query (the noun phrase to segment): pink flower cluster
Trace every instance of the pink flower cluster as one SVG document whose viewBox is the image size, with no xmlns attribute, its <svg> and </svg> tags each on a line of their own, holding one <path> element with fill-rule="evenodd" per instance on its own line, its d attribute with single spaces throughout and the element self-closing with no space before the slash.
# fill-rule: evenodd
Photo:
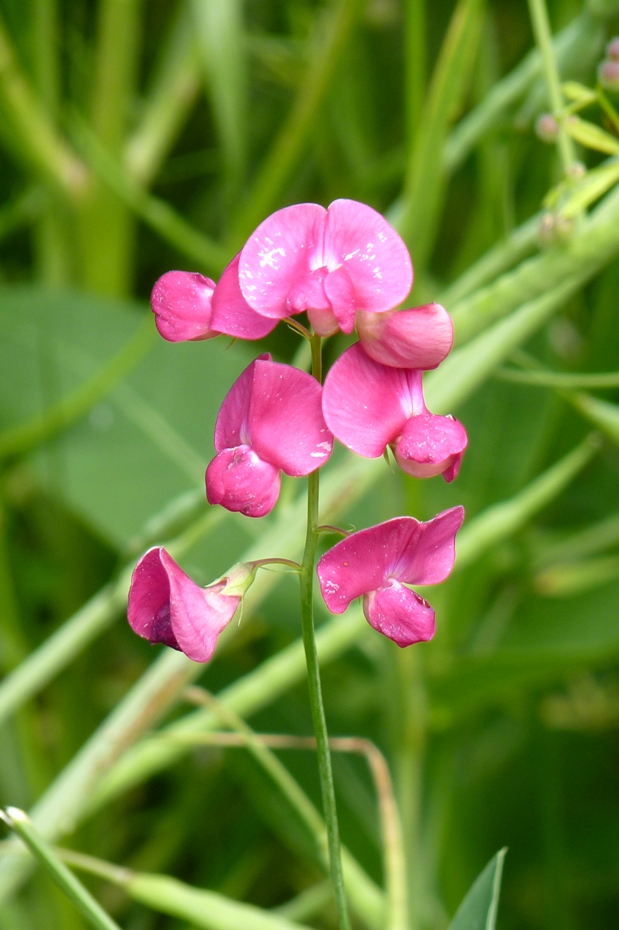
<svg viewBox="0 0 619 930">
<path fill-rule="evenodd" d="M 315 204 L 300 204 L 277 211 L 259 226 L 216 283 L 196 273 L 170 271 L 156 282 L 151 298 L 158 330 L 168 341 L 203 340 L 222 334 L 249 340 L 264 339 L 281 320 L 305 313 L 314 333 L 323 337 L 356 331 L 359 338 L 331 367 L 323 387 L 312 375 L 263 354 L 254 360 L 233 385 L 220 408 L 215 430 L 215 457 L 206 470 L 207 500 L 254 518 L 269 514 L 278 500 L 282 470 L 288 476 L 305 476 L 324 465 L 331 455 L 334 437 L 361 457 L 380 457 L 390 448 L 397 463 L 407 473 L 420 478 L 442 475 L 448 482 L 456 478 L 467 442 L 465 427 L 452 417 L 436 416 L 425 407 L 422 383 L 423 371 L 435 368 L 446 358 L 453 344 L 453 326 L 448 313 L 438 303 L 398 311 L 412 287 L 413 269 L 405 243 L 381 215 L 368 206 L 349 200 L 336 200 L 327 209 Z M 454 565 L 456 533 L 465 514 L 458 506 L 424 524 L 407 516 L 350 535 L 319 559 L 317 570 L 323 596 L 330 611 L 341 614 L 354 598 L 363 596 L 363 610 L 371 625 L 402 646 L 433 637 L 435 622 L 432 607 L 406 585 L 431 585 L 445 579 Z M 163 549 L 152 549 L 137 564 L 130 592 L 129 621 L 136 632 L 153 642 L 163 642 L 199 661 L 209 661 L 219 633 L 231 619 L 241 599 L 223 580 L 203 590 L 194 584 Z"/>
</svg>

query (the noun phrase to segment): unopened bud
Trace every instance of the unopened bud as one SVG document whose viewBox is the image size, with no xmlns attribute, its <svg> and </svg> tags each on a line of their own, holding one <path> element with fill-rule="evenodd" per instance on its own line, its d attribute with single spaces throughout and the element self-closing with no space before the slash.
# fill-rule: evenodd
<svg viewBox="0 0 619 930">
<path fill-rule="evenodd" d="M 598 68 L 598 78 L 602 86 L 607 90 L 614 92 L 619 93 L 619 60 L 607 59 L 602 62 Z"/>
<path fill-rule="evenodd" d="M 567 167 L 566 171 L 567 177 L 571 180 L 579 180 L 583 178 L 586 173 L 586 167 L 582 162 L 578 161 L 574 161 Z"/>
<path fill-rule="evenodd" d="M 555 117 L 548 113 L 540 115 L 536 123 L 536 133 L 541 140 L 547 143 L 552 143 L 556 140 L 559 130 L 559 126 Z"/>
<path fill-rule="evenodd" d="M 574 222 L 572 218 L 565 217 L 560 213 L 547 212 L 541 219 L 539 227 L 539 237 L 540 241 L 543 246 L 549 246 L 568 239 L 572 233 L 574 228 Z"/>
<path fill-rule="evenodd" d="M 607 46 L 606 51 L 607 57 L 619 62 L 619 37 L 615 37 L 610 40 Z"/>
</svg>

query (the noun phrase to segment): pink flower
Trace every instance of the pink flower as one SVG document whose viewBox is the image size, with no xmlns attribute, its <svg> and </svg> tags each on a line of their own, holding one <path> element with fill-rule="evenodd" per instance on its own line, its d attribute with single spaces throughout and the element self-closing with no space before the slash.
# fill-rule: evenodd
<svg viewBox="0 0 619 930">
<path fill-rule="evenodd" d="M 452 481 L 457 475 L 467 443 L 466 430 L 455 418 L 433 415 L 426 409 L 422 386 L 423 371 L 407 368 L 396 368 L 380 364 L 369 357 L 358 343 L 343 353 L 328 373 L 323 390 L 323 413 L 328 427 L 337 439 L 357 454 L 371 458 L 380 457 L 390 445 L 400 467 L 409 474 L 422 478 L 443 474 L 446 481 Z"/>
<path fill-rule="evenodd" d="M 367 205 L 350 200 L 342 199 L 333 202 L 326 211 L 321 205 L 309 203 L 286 207 L 269 216 L 251 236 L 241 252 L 239 267 L 239 284 L 244 297 L 253 309 L 264 316 L 277 319 L 306 311 L 314 330 L 321 335 L 329 335 L 340 329 L 347 333 L 353 332 L 356 310 L 379 313 L 393 309 L 406 298 L 412 285 L 413 271 L 407 248 L 400 237 L 381 215 Z"/>
<path fill-rule="evenodd" d="M 211 338 L 219 334 L 210 328 L 211 308 L 211 300 L 216 283 L 200 274 L 171 270 L 158 279 L 154 286 L 151 296 L 151 306 L 156 318 L 156 326 L 161 336 L 171 342 L 202 340 Z"/>
<path fill-rule="evenodd" d="M 156 547 L 149 550 L 138 562 L 132 576 L 128 605 L 128 619 L 133 631 L 153 644 L 160 643 L 181 651 L 195 662 L 208 662 L 214 653 L 218 637 L 233 617 L 255 574 L 255 566 L 251 563 L 237 565 L 227 577 L 205 588 L 194 583 L 162 547 Z"/>
<path fill-rule="evenodd" d="M 363 596 L 363 611 L 370 625 L 402 647 L 432 638 L 435 631 L 435 613 L 430 604 L 405 585 L 428 585 L 443 582 L 452 570 L 455 559 L 455 536 L 464 519 L 464 508 L 459 506 L 443 512 L 424 524 L 411 517 L 399 517 L 355 533 L 338 543 L 319 560 L 317 569 L 321 590 L 328 609 L 333 613 L 342 614 L 356 597 Z"/>
<path fill-rule="evenodd" d="M 302 476 L 311 473 L 327 461 L 332 451 L 333 438 L 325 423 L 321 407 L 322 389 L 319 383 L 307 373 L 287 365 L 273 362 L 270 355 L 266 354 L 253 361 L 235 383 L 224 400 L 217 419 L 214 442 L 217 454 L 208 467 L 206 474 L 207 498 L 211 504 L 220 504 L 230 510 L 254 517 L 264 516 L 272 510 L 279 496 L 281 470 L 291 476 Z"/>
<path fill-rule="evenodd" d="M 450 352 L 453 344 L 453 323 L 447 311 L 440 304 L 432 303 L 424 306 L 381 314 L 364 312 L 358 312 L 356 319 L 356 326 L 363 349 L 375 361 L 387 366 L 428 370 L 436 368 Z"/>
<path fill-rule="evenodd" d="M 261 339 L 273 330 L 278 321 L 266 318 L 253 311 L 241 294 L 238 279 L 238 254 L 224 271 L 218 285 L 197 273 L 174 271 L 167 272 L 156 283 L 151 294 L 151 305 L 156 317 L 156 325 L 159 333 L 170 342 L 205 340 L 221 334 L 249 340 Z"/>
</svg>

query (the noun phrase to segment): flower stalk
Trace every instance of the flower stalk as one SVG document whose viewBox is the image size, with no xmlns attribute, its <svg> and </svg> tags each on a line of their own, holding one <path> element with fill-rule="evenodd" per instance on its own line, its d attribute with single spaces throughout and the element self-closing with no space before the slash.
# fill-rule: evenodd
<svg viewBox="0 0 619 930">
<path fill-rule="evenodd" d="M 350 930 L 350 920 L 342 871 L 340 842 L 333 777 L 315 636 L 313 606 L 314 571 L 317 546 L 320 533 L 318 514 L 319 502 L 319 469 L 308 475 L 308 504 L 306 540 L 300 576 L 302 638 L 305 652 L 312 719 L 316 738 L 318 763 L 323 807 L 327 831 L 330 871 L 337 908 L 339 930 Z M 311 340 L 312 358 L 312 375 L 322 384 L 322 341 L 320 336 L 314 335 Z"/>
</svg>

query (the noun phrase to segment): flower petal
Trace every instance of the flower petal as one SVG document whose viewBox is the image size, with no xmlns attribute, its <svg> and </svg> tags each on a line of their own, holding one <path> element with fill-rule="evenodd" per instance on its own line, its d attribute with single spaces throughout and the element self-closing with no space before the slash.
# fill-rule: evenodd
<svg viewBox="0 0 619 930">
<path fill-rule="evenodd" d="M 271 463 L 291 476 L 300 476 L 309 474 L 324 464 L 332 452 L 333 438 L 325 423 L 322 411 L 322 389 L 319 383 L 309 374 L 291 366 L 267 360 L 257 360 L 254 364 L 254 374 L 248 422 L 251 445 L 262 459 Z"/>
<path fill-rule="evenodd" d="M 201 588 L 192 581 L 162 547 L 155 547 L 147 552 L 138 563 L 134 571 L 129 594 L 128 615 L 129 623 L 137 634 L 153 643 L 162 643 L 183 652 L 194 662 L 208 662 L 215 649 L 218 636 L 232 618 L 241 601 L 239 596 L 224 595 L 225 581 L 205 589 Z"/>
<path fill-rule="evenodd" d="M 414 477 L 423 478 L 444 474 L 446 480 L 451 481 L 456 477 L 468 439 L 463 425 L 452 417 L 435 415 L 427 413 L 411 417 L 405 425 L 402 434 L 394 444 L 393 449 L 396 460 L 403 470 Z"/>
<path fill-rule="evenodd" d="M 353 599 L 376 590 L 393 580 L 411 584 L 425 585 L 438 583 L 446 578 L 453 567 L 455 556 L 455 536 L 464 518 L 464 508 L 456 507 L 442 513 L 427 523 L 421 523 L 411 516 L 399 517 L 357 532 L 338 543 L 319 560 L 317 570 L 322 594 L 329 610 L 334 613 L 343 613 Z"/>
<path fill-rule="evenodd" d="M 355 290 L 350 275 L 345 267 L 341 266 L 326 276 L 324 284 L 324 289 L 340 327 L 343 332 L 349 334 L 354 330 L 357 301 Z"/>
<path fill-rule="evenodd" d="M 243 372 L 232 386 L 223 401 L 218 414 L 215 428 L 214 443 L 217 453 L 249 442 L 248 421 L 255 367 L 258 361 L 271 360 L 270 354 L 265 353 L 253 361 Z"/>
<path fill-rule="evenodd" d="M 238 271 L 240 256 L 240 252 L 225 269 L 214 291 L 212 298 L 212 305 L 211 328 L 221 333 L 233 337 L 250 340 L 261 339 L 270 333 L 277 324 L 278 320 L 270 319 L 255 312 L 249 305 L 243 296 L 239 284 Z"/>
<path fill-rule="evenodd" d="M 436 368 L 450 352 L 453 344 L 453 323 L 447 311 L 440 304 L 433 303 L 419 307 L 383 314 L 359 312 L 356 318 L 356 326 L 362 346 L 368 355 L 376 361 L 388 366 L 428 370 Z"/>
<path fill-rule="evenodd" d="M 169 271 L 157 280 L 151 295 L 151 306 L 156 318 L 155 322 L 159 333 L 167 340 L 173 342 L 208 339 L 220 334 L 211 328 L 211 298 L 215 288 L 215 282 L 199 274 L 179 271 Z"/>
<path fill-rule="evenodd" d="M 405 300 L 411 289 L 413 278 L 413 270 L 407 247 L 393 227 L 376 211 L 363 203 L 341 198 L 331 203 L 328 209 L 324 239 L 325 265 L 333 272 L 335 263 L 342 264 L 350 277 L 355 293 L 357 309 L 378 312 L 389 311 Z"/>
<path fill-rule="evenodd" d="M 418 523 L 407 541 L 401 536 L 398 546 L 399 555 L 391 573 L 392 577 L 404 583 L 416 585 L 432 585 L 444 581 L 452 571 L 455 560 L 455 537 L 464 519 L 464 507 L 456 506 L 439 514 L 428 522 Z M 395 524 L 402 520 L 414 520 L 410 517 L 402 517 L 382 525 Z"/>
<path fill-rule="evenodd" d="M 373 458 L 382 455 L 387 445 L 398 436 L 410 414 L 405 408 L 410 397 L 413 373 L 403 369 L 397 369 L 381 365 L 368 357 L 359 344 L 355 344 L 343 353 L 330 370 L 325 381 L 323 392 L 323 412 L 327 426 L 339 441 L 359 455 Z"/>
<path fill-rule="evenodd" d="M 209 503 L 213 505 L 218 504 L 233 512 L 240 512 L 249 517 L 262 517 L 269 513 L 276 504 L 280 490 L 280 473 L 279 468 L 261 459 L 252 448 L 246 445 L 240 445 L 234 448 L 227 448 L 220 451 L 210 463 L 206 472 L 206 492 Z"/>
<path fill-rule="evenodd" d="M 413 591 L 396 581 L 390 581 L 388 584 L 364 596 L 363 603 L 364 615 L 372 627 L 392 640 L 400 647 L 405 647 L 415 643 L 432 639 L 436 628 L 435 612 L 427 602 Z"/>
<path fill-rule="evenodd" d="M 307 203 L 283 208 L 265 219 L 250 237 L 241 253 L 239 267 L 239 283 L 243 296 L 254 310 L 264 316 L 279 319 L 297 311 L 289 301 L 289 296 L 295 288 L 298 293 L 301 282 L 322 264 L 311 265 L 311 256 L 322 247 L 326 210 L 317 204 Z M 301 300 L 302 294 L 296 296 L 295 301 Z"/>
</svg>

